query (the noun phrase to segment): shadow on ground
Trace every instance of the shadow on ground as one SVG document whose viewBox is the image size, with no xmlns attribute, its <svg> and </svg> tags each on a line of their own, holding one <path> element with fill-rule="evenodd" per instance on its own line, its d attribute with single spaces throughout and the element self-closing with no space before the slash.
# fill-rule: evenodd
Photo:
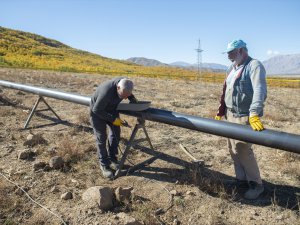
<svg viewBox="0 0 300 225">
<path fill-rule="evenodd" d="M 211 169 L 203 163 L 194 163 L 188 162 L 173 156 L 158 152 L 154 152 L 150 149 L 137 144 L 133 147 L 146 154 L 157 156 L 161 160 L 177 165 L 178 168 L 166 168 L 146 166 L 131 173 L 134 176 L 141 176 L 150 179 L 173 183 L 178 182 L 182 184 L 192 184 L 198 187 L 202 191 L 214 197 L 223 198 L 232 201 L 242 202 L 242 204 L 253 205 L 262 207 L 272 205 L 277 205 L 281 207 L 293 210 L 299 210 L 300 194 L 300 188 L 286 185 L 275 184 L 264 180 L 265 191 L 258 200 L 247 200 L 242 197 L 243 192 L 237 191 L 234 185 L 235 178 Z M 62 121 L 36 111 L 35 115 L 54 122 L 30 127 L 27 129 L 42 128 L 48 126 L 53 126 L 61 124 L 87 132 L 92 132 L 92 128 L 87 126 L 77 125 L 66 121 Z M 28 110 L 30 108 L 10 103 L 6 98 L 4 104 L 9 105 Z M 129 169 L 131 168 L 125 165 L 123 169 Z M 141 143 L 138 139 L 135 143 Z"/>
<path fill-rule="evenodd" d="M 192 184 L 198 187 L 202 191 L 213 197 L 223 198 L 232 201 L 240 202 L 243 204 L 258 206 L 262 207 L 271 205 L 278 206 L 288 209 L 299 211 L 300 192 L 300 188 L 292 186 L 286 185 L 275 184 L 267 181 L 263 181 L 265 190 L 258 200 L 247 200 L 242 197 L 245 190 L 237 191 L 235 185 L 235 178 L 218 171 L 213 170 L 208 166 L 203 163 L 198 163 L 188 162 L 173 156 L 162 153 L 159 154 L 159 159 L 175 165 L 180 168 L 170 168 L 152 167 L 150 165 L 132 173 L 132 175 L 145 177 L 149 179 L 173 183 L 177 182 L 183 184 Z M 151 149 L 139 145 L 134 147 L 142 152 L 151 155 L 153 154 Z"/>
</svg>

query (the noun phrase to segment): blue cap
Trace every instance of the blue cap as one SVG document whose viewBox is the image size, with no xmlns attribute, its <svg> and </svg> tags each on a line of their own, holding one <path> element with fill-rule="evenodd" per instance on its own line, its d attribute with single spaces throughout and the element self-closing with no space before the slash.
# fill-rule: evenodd
<svg viewBox="0 0 300 225">
<path fill-rule="evenodd" d="M 236 39 L 238 40 L 234 40 L 227 45 L 227 48 L 225 52 L 222 53 L 227 53 L 235 49 L 246 47 L 246 43 L 242 40 L 240 39 Z"/>
</svg>

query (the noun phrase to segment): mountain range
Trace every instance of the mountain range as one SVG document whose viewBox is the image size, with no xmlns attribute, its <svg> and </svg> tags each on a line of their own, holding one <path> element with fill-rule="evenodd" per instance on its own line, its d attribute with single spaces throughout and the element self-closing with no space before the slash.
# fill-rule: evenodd
<svg viewBox="0 0 300 225">
<path fill-rule="evenodd" d="M 127 61 L 141 65 L 151 67 L 161 66 L 168 67 L 176 67 L 194 70 L 196 70 L 198 66 L 197 64 L 192 64 L 185 62 L 181 61 L 177 61 L 169 64 L 165 63 L 159 61 L 154 59 L 150 59 L 143 57 L 131 57 L 133 58 L 128 58 Z M 227 68 L 227 66 L 215 63 L 202 63 L 202 64 L 201 68 L 206 71 L 210 71 L 217 72 L 225 71 Z"/>
<path fill-rule="evenodd" d="M 288 55 L 281 55 L 275 56 L 269 59 L 262 62 L 266 70 L 268 75 L 300 75 L 300 54 L 290 54 Z M 149 59 L 142 57 L 134 57 L 126 60 L 140 65 L 151 67 L 160 66 L 165 66 L 185 68 L 194 70 L 197 69 L 197 64 L 191 64 L 186 62 L 180 61 L 174 62 L 169 64 L 163 63 L 157 60 L 153 59 Z M 213 63 L 202 63 L 202 69 L 208 71 L 212 71 L 217 72 L 226 71 L 227 66 L 221 64 Z"/>
<path fill-rule="evenodd" d="M 27 32 L 14 30 L 6 28 L 0 26 L 0 67 L 10 67 L 55 70 L 73 72 L 85 72 L 120 75 L 131 74 L 136 74 L 148 76 L 176 76 L 181 77 L 185 76 L 190 77 L 197 75 L 197 64 L 191 64 L 179 61 L 167 64 L 154 59 L 149 59 L 142 57 L 136 57 L 125 60 L 114 59 L 73 48 L 58 41 L 35 34 Z M 268 75 L 300 75 L 300 54 L 290 54 L 288 55 L 279 55 L 271 58 L 263 62 L 265 66 Z M 228 68 L 224 65 L 213 63 L 202 63 L 203 71 L 214 72 L 222 72 Z"/>
<path fill-rule="evenodd" d="M 300 73 L 300 54 L 291 54 L 287 55 L 281 55 L 275 56 L 263 62 L 264 65 L 268 74 L 271 75 L 292 75 L 296 74 L 299 75 Z"/>
</svg>

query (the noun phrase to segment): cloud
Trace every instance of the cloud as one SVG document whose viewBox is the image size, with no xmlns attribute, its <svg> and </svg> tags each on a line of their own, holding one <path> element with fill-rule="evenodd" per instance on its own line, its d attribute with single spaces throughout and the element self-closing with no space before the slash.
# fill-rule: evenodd
<svg viewBox="0 0 300 225">
<path fill-rule="evenodd" d="M 280 54 L 280 52 L 276 50 L 267 50 L 267 55 L 270 56 L 274 56 Z"/>
</svg>

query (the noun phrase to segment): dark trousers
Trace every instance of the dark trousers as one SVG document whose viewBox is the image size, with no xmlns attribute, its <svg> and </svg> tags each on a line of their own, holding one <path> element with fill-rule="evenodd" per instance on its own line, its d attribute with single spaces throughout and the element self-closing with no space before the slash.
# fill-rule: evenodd
<svg viewBox="0 0 300 225">
<path fill-rule="evenodd" d="M 91 124 L 93 128 L 94 134 L 96 138 L 97 155 L 100 163 L 103 166 L 108 166 L 110 161 L 110 159 L 116 159 L 118 152 L 118 146 L 120 138 L 120 128 L 119 126 L 115 126 L 111 123 L 107 121 L 101 119 L 95 115 L 91 114 Z M 108 150 L 106 146 L 107 138 L 107 133 L 106 128 L 107 126 L 109 131 L 108 136 Z"/>
</svg>

